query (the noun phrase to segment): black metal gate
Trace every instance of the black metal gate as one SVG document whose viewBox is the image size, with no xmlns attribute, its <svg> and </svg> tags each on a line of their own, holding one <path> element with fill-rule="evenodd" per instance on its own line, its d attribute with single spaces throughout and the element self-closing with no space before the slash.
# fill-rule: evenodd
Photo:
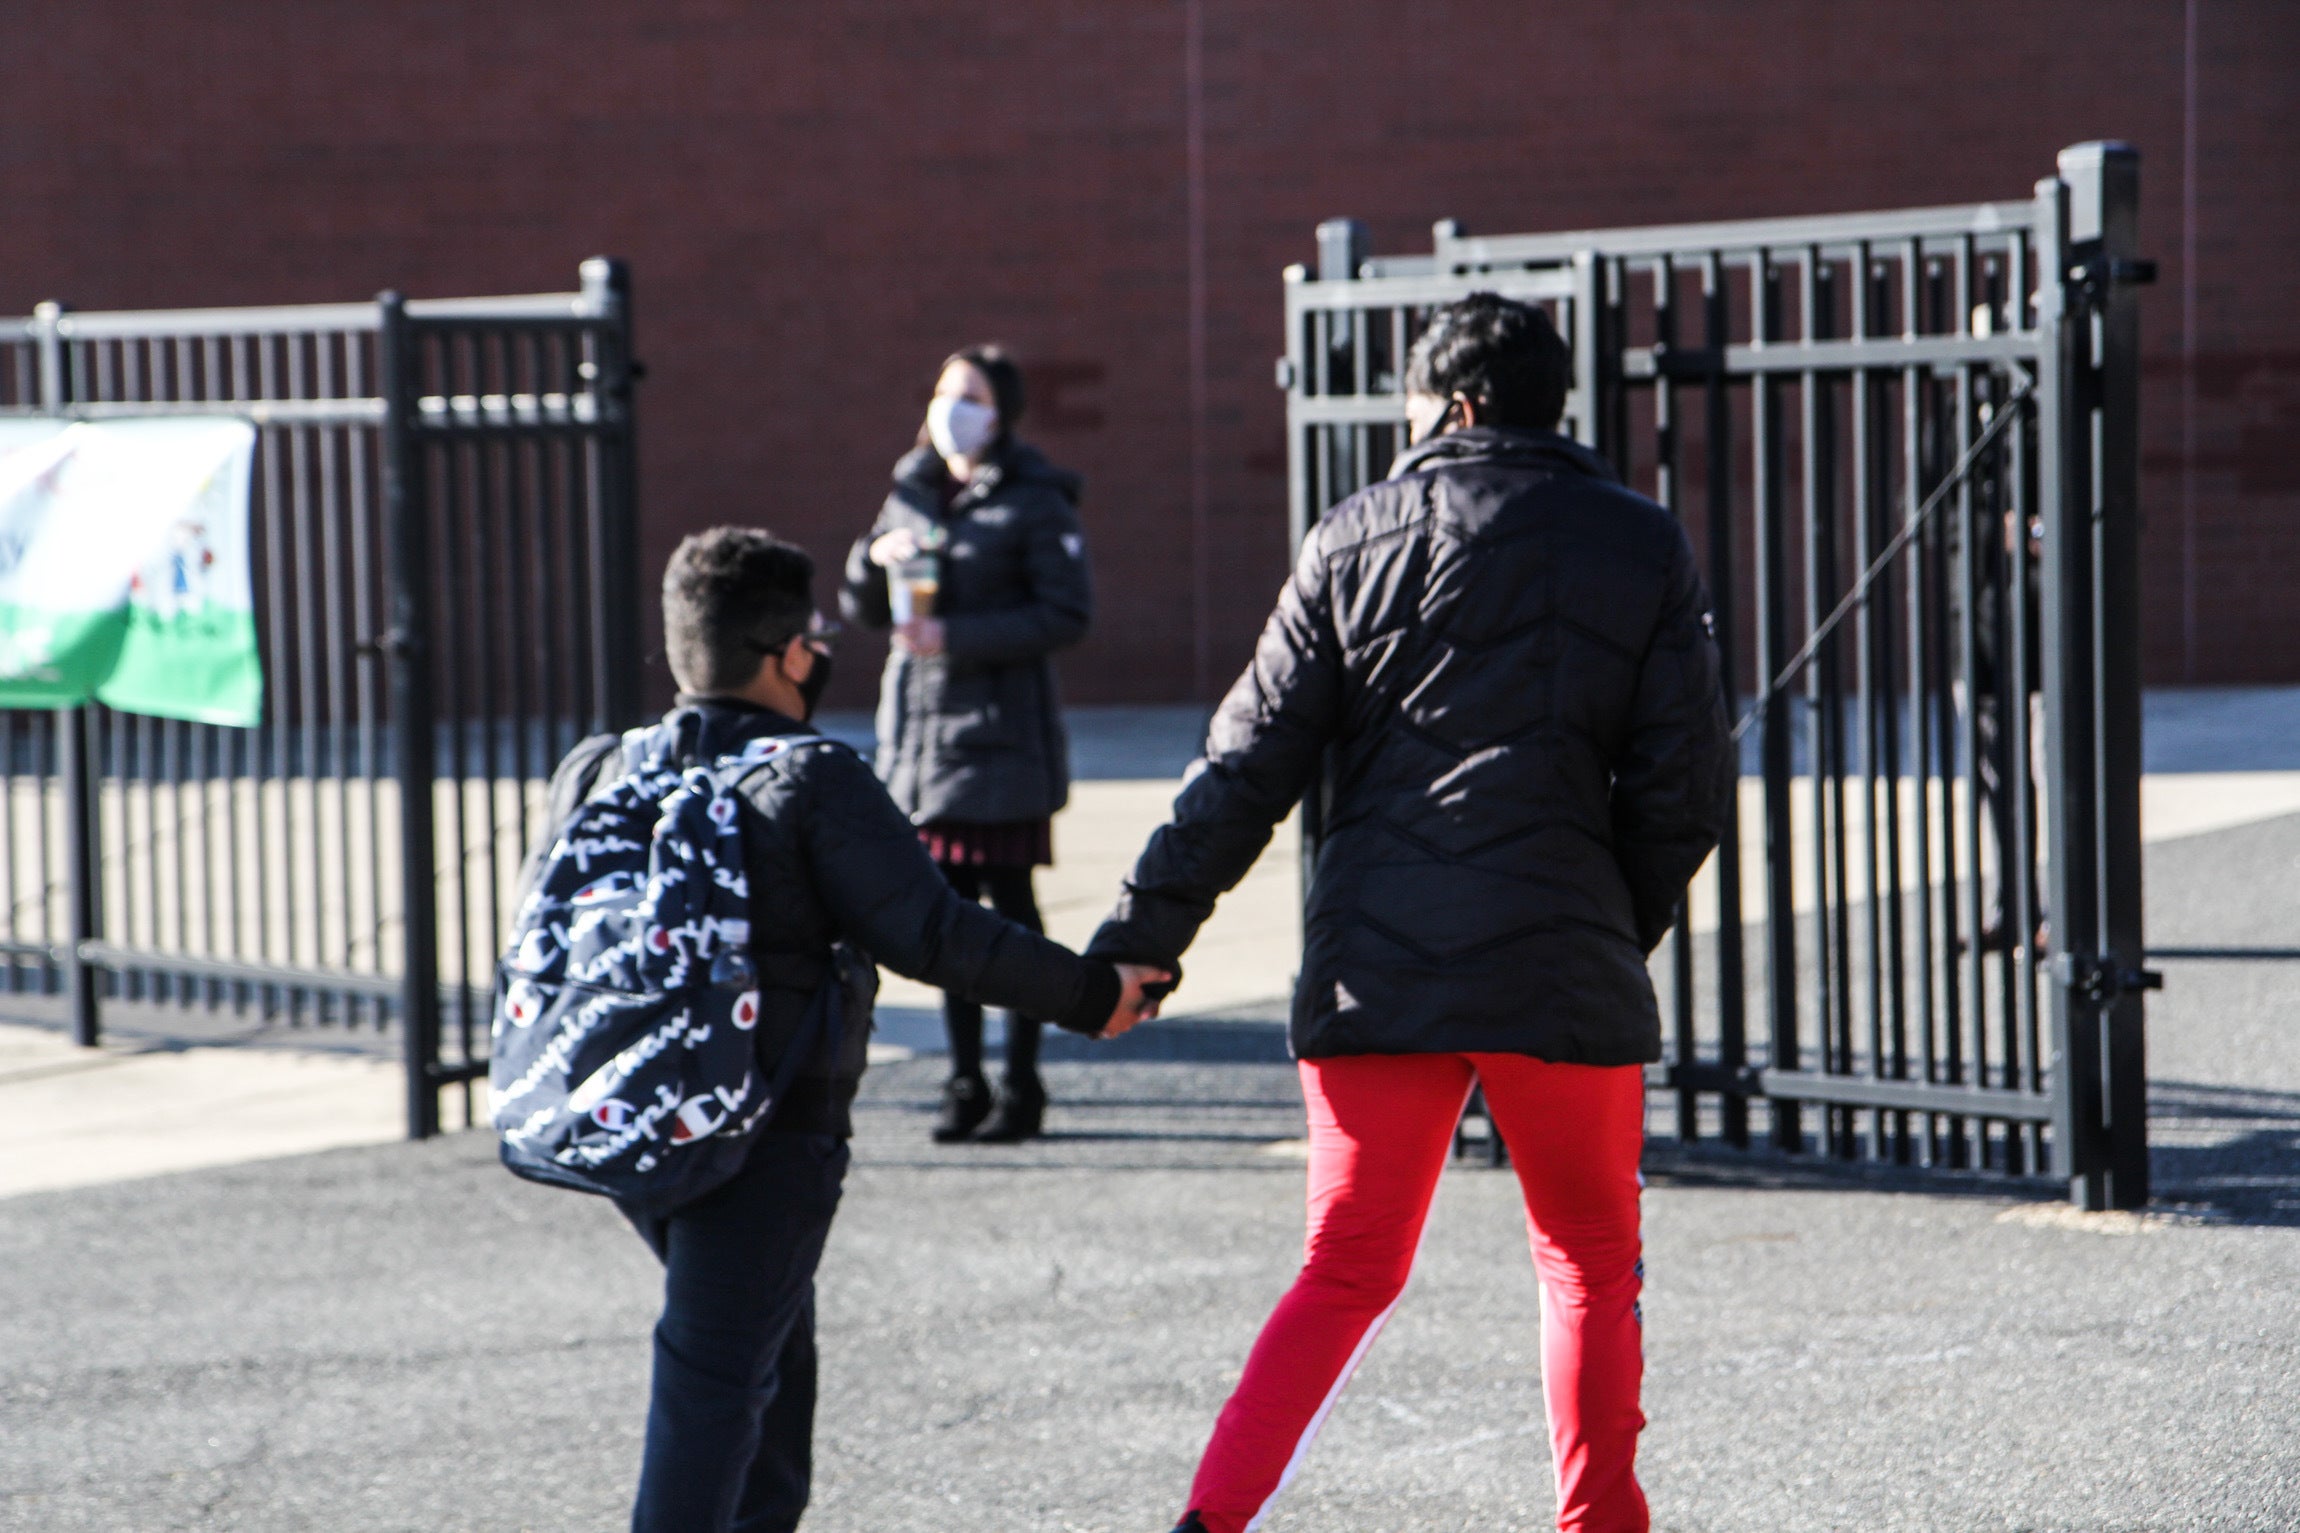
<svg viewBox="0 0 2300 1533">
<path fill-rule="evenodd" d="M 106 999 L 224 1010 L 301 1023 L 402 1027 L 410 1136 L 437 1131 L 441 1088 L 483 1077 L 493 965 L 546 773 L 576 738 L 632 722 L 638 703 L 629 280 L 620 262 L 591 260 L 575 293 L 488 299 L 87 314 L 45 304 L 28 320 L 0 321 L 0 414 L 76 420 L 220 414 L 258 427 L 249 541 L 266 693 L 264 724 L 242 730 L 122 714 L 97 705 L 54 712 L 0 712 L 1 990 L 62 996 L 77 1040 L 95 1044 Z"/>
<path fill-rule="evenodd" d="M 1880 213 L 1482 239 L 1440 222 L 1429 256 L 1373 257 L 1354 222 L 1321 225 L 1319 275 L 1290 268 L 1286 282 L 1291 514 L 1296 543 L 1325 507 L 1380 475 L 1403 442 L 1402 362 L 1431 305 L 1483 290 L 1548 304 L 1575 353 L 1565 430 L 1605 452 L 1629 481 L 1686 520 L 1705 556 L 1721 639 L 1748 686 L 1737 715 L 1753 753 L 1740 826 L 1697 882 L 1666 949 L 1671 1045 L 1656 1084 L 1673 1095 L 1678 1136 L 1748 1146 L 1753 1106 L 1772 1147 L 1905 1164 L 2063 1176 L 2084 1207 L 2136 1207 L 2147 1200 L 2140 910 L 2137 433 L 2137 153 L 2119 144 L 2071 147 L 2029 200 Z"/>
</svg>

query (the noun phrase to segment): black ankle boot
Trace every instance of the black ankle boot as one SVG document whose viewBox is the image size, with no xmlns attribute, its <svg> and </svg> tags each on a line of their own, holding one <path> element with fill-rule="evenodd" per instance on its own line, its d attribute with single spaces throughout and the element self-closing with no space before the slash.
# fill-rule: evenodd
<svg viewBox="0 0 2300 1533">
<path fill-rule="evenodd" d="M 1184 1519 L 1173 1529 L 1171 1533 L 1207 1533 L 1197 1511 L 1193 1510 L 1185 1514 Z"/>
<path fill-rule="evenodd" d="M 1033 1075 L 1016 1079 L 1011 1077 L 999 1095 L 995 1112 L 988 1123 L 976 1137 L 978 1141 L 990 1143 L 1017 1143 L 1036 1137 L 1041 1133 L 1047 1096 L 1042 1083 Z"/>
<path fill-rule="evenodd" d="M 940 1144 L 968 1140 L 991 1113 L 994 1104 L 988 1082 L 981 1075 L 953 1076 L 944 1087 L 940 1113 L 932 1132 L 932 1139 Z"/>
</svg>

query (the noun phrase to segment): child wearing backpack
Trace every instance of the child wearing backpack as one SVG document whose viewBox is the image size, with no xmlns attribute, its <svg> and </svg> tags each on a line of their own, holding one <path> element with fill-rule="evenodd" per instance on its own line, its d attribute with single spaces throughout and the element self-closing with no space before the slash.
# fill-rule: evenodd
<svg viewBox="0 0 2300 1533">
<path fill-rule="evenodd" d="M 490 1097 L 506 1163 L 523 1176 L 611 1196 L 666 1267 L 634 1533 L 789 1533 L 808 1501 L 815 1378 L 813 1280 L 847 1168 L 851 1105 L 864 1064 L 876 964 L 1092 1036 L 1116 1036 L 1156 1010 L 1143 991 L 1172 977 L 1152 968 L 1087 959 L 954 894 L 865 762 L 806 723 L 830 675 L 829 632 L 811 602 L 812 558 L 758 529 L 719 527 L 683 540 L 663 576 L 666 652 L 681 695 L 658 725 L 582 742 L 552 776 L 547 840 L 534 857 L 498 988 Z"/>
</svg>

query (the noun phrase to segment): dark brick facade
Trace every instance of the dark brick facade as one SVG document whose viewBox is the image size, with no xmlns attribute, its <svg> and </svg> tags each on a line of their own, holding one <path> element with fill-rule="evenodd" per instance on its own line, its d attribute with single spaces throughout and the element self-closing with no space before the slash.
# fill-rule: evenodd
<svg viewBox="0 0 2300 1533">
<path fill-rule="evenodd" d="M 2022 197 L 2066 142 L 2118 136 L 2144 149 L 2145 242 L 2164 274 L 2146 297 L 2147 656 L 2156 680 L 2299 679 L 2300 313 L 2288 274 L 2300 231 L 2300 10 L 2280 0 L 2196 0 L 2194 231 L 2184 240 L 2184 6 L 2164 0 L 2046 3 L 1633 0 L 1571 6 L 1468 0 L 1400 7 L 1339 0 L 1017 0 L 995 6 L 564 0 L 534 5 L 241 0 L 229 6 L 78 0 L 7 6 L 0 60 L 0 313 L 52 296 L 101 308 L 346 298 L 395 284 L 419 296 L 566 287 L 581 255 L 611 251 L 635 263 L 644 358 L 643 491 L 650 565 L 682 531 L 720 519 L 763 521 L 833 558 L 874 509 L 890 460 L 910 441 L 934 362 L 959 342 L 1000 337 L 1025 354 L 1038 392 L 1028 433 L 1085 476 L 1103 605 L 1095 635 L 1064 667 L 1074 699 L 1204 696 L 1240 664 L 1284 568 L 1278 268 L 1310 257 L 1313 224 L 1338 212 L 1367 219 L 1380 250 L 1421 249 L 1436 216 L 1495 232 Z M 850 660 L 839 701 L 860 702 L 871 670 L 866 645 Z M 2194 346 L 2183 346 L 2184 243 L 2193 245 Z M 1202 293 L 1203 390 L 1192 391 L 1193 293 Z"/>
</svg>

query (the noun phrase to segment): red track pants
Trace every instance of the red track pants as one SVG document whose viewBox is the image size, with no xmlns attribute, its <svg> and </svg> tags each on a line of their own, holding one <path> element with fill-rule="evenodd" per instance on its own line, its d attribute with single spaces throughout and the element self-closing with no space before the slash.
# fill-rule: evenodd
<svg viewBox="0 0 2300 1533">
<path fill-rule="evenodd" d="M 1201 1462 L 1189 1500 L 1212 1533 L 1249 1533 L 1297 1471 L 1318 1431 L 1405 1287 L 1459 1115 L 1474 1078 L 1508 1147 L 1525 1201 L 1541 1298 L 1543 1385 L 1556 1471 L 1559 1527 L 1569 1533 L 1645 1533 L 1649 1515 L 1633 1467 L 1641 1416 L 1639 1177 L 1645 1091 L 1640 1068 L 1551 1064 L 1514 1054 L 1372 1055 L 1302 1061 L 1310 1134 L 1307 1237 L 1301 1273 L 1265 1324 Z"/>
</svg>

